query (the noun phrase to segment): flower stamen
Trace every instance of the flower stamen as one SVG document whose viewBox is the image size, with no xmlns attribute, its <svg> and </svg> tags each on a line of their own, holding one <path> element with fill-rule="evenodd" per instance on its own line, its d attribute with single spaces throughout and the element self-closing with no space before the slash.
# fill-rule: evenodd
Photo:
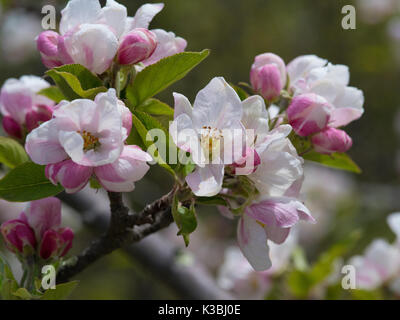
<svg viewBox="0 0 400 320">
<path fill-rule="evenodd" d="M 78 131 L 78 132 L 82 137 L 84 141 L 84 145 L 83 147 L 84 151 L 86 151 L 98 148 L 100 145 L 99 139 L 91 133 L 85 130 L 81 131 Z"/>
</svg>

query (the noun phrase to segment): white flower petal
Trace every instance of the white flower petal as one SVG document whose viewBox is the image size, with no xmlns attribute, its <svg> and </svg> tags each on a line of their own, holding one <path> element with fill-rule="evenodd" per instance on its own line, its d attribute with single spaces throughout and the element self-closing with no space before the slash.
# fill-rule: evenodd
<svg viewBox="0 0 400 320">
<path fill-rule="evenodd" d="M 174 105 L 174 119 L 175 119 L 181 114 L 187 114 L 191 119 L 192 115 L 192 108 L 191 104 L 187 98 L 183 95 L 175 92 L 173 94 L 175 104 Z"/>
<path fill-rule="evenodd" d="M 186 181 L 193 192 L 197 196 L 211 197 L 217 194 L 221 191 L 224 173 L 224 165 L 210 164 L 203 167 L 196 167 L 195 171 L 186 177 Z"/>
<path fill-rule="evenodd" d="M 67 5 L 61 12 L 62 17 L 60 23 L 60 32 L 62 35 L 72 30 L 82 24 L 88 23 L 92 23 L 96 22 L 99 18 L 101 13 L 101 8 L 100 4 L 98 0 L 72 0 L 67 3 Z"/>
<path fill-rule="evenodd" d="M 153 54 L 147 59 L 141 62 L 146 66 L 153 64 L 164 58 L 180 53 L 184 51 L 187 45 L 186 40 L 180 37 L 176 37 L 176 35 L 172 32 L 168 32 L 164 30 L 160 29 L 153 29 L 152 32 L 156 35 L 157 39 L 157 46 Z"/>
<path fill-rule="evenodd" d="M 143 28 L 148 29 L 150 23 L 157 14 L 163 9 L 164 5 L 163 3 L 158 3 L 152 4 L 148 3 L 150 4 L 145 4 L 140 7 L 137 11 L 133 19 L 130 31 L 131 30 L 135 28 Z"/>
<path fill-rule="evenodd" d="M 107 0 L 106 6 L 101 9 L 101 17 L 100 21 L 101 21 L 108 25 L 114 32 L 118 39 L 124 33 L 126 25 L 127 13 L 127 8 L 113 0 Z"/>
<path fill-rule="evenodd" d="M 193 122 L 195 128 L 201 128 L 204 126 L 210 126 L 217 129 L 231 129 L 238 128 L 236 124 L 239 123 L 242 117 L 242 105 L 239 97 L 233 88 L 221 77 L 216 77 L 211 80 L 209 84 L 197 94 L 194 104 L 193 111 Z"/>
<path fill-rule="evenodd" d="M 267 241 L 266 234 L 262 226 L 253 219 L 244 214 L 240 220 L 238 224 L 237 235 L 239 246 L 243 254 L 247 259 L 252 266 L 256 271 L 262 271 L 267 269 L 271 267 L 271 262 L 269 256 L 269 249 Z"/>
<path fill-rule="evenodd" d="M 25 147 L 26 150 L 33 162 L 43 165 L 49 164 L 56 163 L 65 159 L 69 156 L 67 154 L 64 150 L 58 139 L 58 130 L 56 124 L 54 120 L 51 120 L 44 123 L 37 128 L 32 131 L 27 137 Z"/>
<path fill-rule="evenodd" d="M 101 24 L 82 24 L 77 31 L 65 37 L 64 43 L 68 53 L 74 62 L 82 65 L 97 74 L 101 74 L 107 70 L 111 64 L 117 52 L 119 46 L 118 39 L 108 26 Z"/>
</svg>

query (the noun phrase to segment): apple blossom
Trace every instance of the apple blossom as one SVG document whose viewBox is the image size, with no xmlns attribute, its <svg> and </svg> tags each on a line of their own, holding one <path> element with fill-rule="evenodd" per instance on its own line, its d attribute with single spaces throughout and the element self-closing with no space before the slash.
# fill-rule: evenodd
<svg viewBox="0 0 400 320">
<path fill-rule="evenodd" d="M 270 115 L 266 108 L 264 100 L 259 95 L 254 95 L 242 101 L 243 114 L 241 122 L 246 130 L 245 148 L 242 157 L 233 164 L 235 170 L 235 174 L 247 175 L 254 172 L 257 167 L 261 162 L 260 155 L 271 143 L 285 137 L 290 133 L 291 129 L 290 125 L 277 125 L 274 129 L 270 131 L 269 126 Z"/>
<path fill-rule="evenodd" d="M 364 255 L 360 256 L 353 256 L 348 263 L 356 268 L 356 284 L 358 289 L 373 290 L 387 282 L 389 282 L 389 287 L 395 292 L 400 292 L 399 285 L 398 287 L 400 276 L 400 249 L 399 245 L 400 241 L 400 213 L 395 213 L 388 216 L 387 221 L 388 225 L 396 235 L 396 239 L 395 243 L 391 244 L 382 239 L 375 239 L 366 249 Z"/>
<path fill-rule="evenodd" d="M 212 78 L 208 85 L 197 94 L 193 108 L 187 98 L 180 94 L 174 93 L 175 105 L 174 121 L 170 124 L 170 133 L 177 147 L 191 154 L 193 160 L 196 165 L 196 170 L 185 178 L 187 183 L 196 196 L 212 196 L 218 194 L 222 187 L 225 165 L 233 163 L 238 152 L 234 146 L 233 142 L 243 138 L 243 128 L 240 121 L 242 117 L 242 107 L 240 99 L 232 87 L 230 87 L 222 77 Z M 240 148 L 240 156 L 242 151 Z"/>
<path fill-rule="evenodd" d="M 328 128 L 312 136 L 311 140 L 314 146 L 315 151 L 325 154 L 330 154 L 334 152 L 345 152 L 352 147 L 352 139 L 348 136 L 346 132 L 342 130 L 333 128 Z"/>
<path fill-rule="evenodd" d="M 302 94 L 294 97 L 287 110 L 287 114 L 288 120 L 294 131 L 301 136 L 308 136 L 325 129 L 328 124 L 330 117 L 331 105 L 327 101 L 327 100 L 320 96 L 312 93 Z"/>
<path fill-rule="evenodd" d="M 14 253 L 18 252 L 22 254 L 25 252 L 33 252 L 36 245 L 36 241 L 34 232 L 30 226 L 22 220 L 18 219 L 14 219 L 3 223 L 0 228 L 3 238 L 8 249 Z"/>
<path fill-rule="evenodd" d="M 287 78 L 285 64 L 283 60 L 278 56 L 272 53 L 264 53 L 256 56 L 253 64 L 251 68 L 250 77 L 250 81 L 252 86 L 254 90 L 262 95 L 265 99 L 270 100 L 274 100 L 280 96 L 281 90 L 285 87 Z"/>
<path fill-rule="evenodd" d="M 279 275 L 287 267 L 291 255 L 297 243 L 297 232 L 292 232 L 285 243 L 278 245 L 268 240 L 268 245 L 270 248 L 270 258 L 273 266 L 269 269 L 264 271 L 255 271 L 237 247 L 228 247 L 225 252 L 224 264 L 219 269 L 217 281 L 218 285 L 223 289 L 232 292 L 237 298 L 244 299 L 263 299 L 271 289 L 274 276 Z"/>
<path fill-rule="evenodd" d="M 52 115 L 54 104 L 51 100 L 37 93 L 41 90 L 49 87 L 50 85 L 47 81 L 35 76 L 23 76 L 19 79 L 12 78 L 7 80 L 1 88 L 0 99 L 0 110 L 3 116 L 2 124 L 4 129 L 9 135 L 18 139 L 24 138 L 25 133 L 30 131 L 37 127 L 41 123 L 50 119 Z"/>
<path fill-rule="evenodd" d="M 60 228 L 61 222 L 61 203 L 59 199 L 51 197 L 30 202 L 24 211 L 20 215 L 18 219 L 8 221 L 2 224 L 0 229 L 7 246 L 11 251 L 16 252 L 15 249 L 21 253 L 26 252 L 32 255 L 37 249 L 39 257 L 45 260 L 55 257 L 61 257 L 65 255 L 72 246 L 73 237 L 74 237 L 73 231 L 69 228 Z M 30 250 L 24 249 L 27 245 Z"/>
<path fill-rule="evenodd" d="M 57 32 L 48 30 L 41 33 L 36 39 L 37 47 L 41 55 L 42 61 L 44 65 L 48 68 L 52 68 L 60 66 L 63 64 L 62 60 L 59 56 L 58 44 L 60 36 Z"/>
<path fill-rule="evenodd" d="M 260 164 L 252 171 L 247 173 L 247 177 L 254 185 L 258 193 L 251 198 L 240 218 L 237 231 L 237 236 L 240 249 L 254 269 L 259 271 L 267 269 L 272 266 L 269 257 L 269 248 L 267 244 L 268 239 L 278 244 L 283 243 L 289 234 L 291 228 L 301 220 L 315 222 L 308 209 L 297 199 L 303 179 L 303 159 L 298 155 L 296 150 L 287 137 L 291 130 L 290 125 L 280 125 L 270 131 L 268 127 L 268 114 L 265 110 L 264 100 L 257 96 L 253 96 L 243 101 L 243 113 L 242 122 L 247 131 L 251 130 L 256 133 L 251 137 L 254 141 L 248 140 L 250 136 L 246 135 L 246 143 L 254 148 L 259 156 Z"/>
<path fill-rule="evenodd" d="M 123 102 L 117 99 L 115 89 L 109 89 L 107 93 L 99 93 L 94 100 L 80 99 L 69 102 L 63 101 L 56 109 L 52 119 L 31 132 L 27 138 L 25 147 L 33 162 L 46 166 L 46 175 L 53 184 L 60 183 L 70 193 L 79 191 L 86 185 L 92 176 L 96 177 L 101 185 L 109 191 L 124 192 L 132 191 L 134 187 L 134 182 L 142 178 L 149 168 L 146 162 L 153 159 L 145 152 L 135 146 L 126 146 L 125 142 L 132 127 L 132 115 Z"/>
<path fill-rule="evenodd" d="M 306 93 L 313 93 L 321 96 L 327 100 L 329 104 L 333 107 L 330 114 L 329 126 L 335 128 L 344 126 L 361 117 L 364 111 L 363 107 L 364 99 L 363 92 L 355 87 L 348 86 L 350 77 L 348 67 L 344 65 L 332 65 L 325 60 L 313 55 L 304 55 L 296 58 L 288 64 L 287 69 L 290 80 L 289 90 L 296 96 Z"/>
<path fill-rule="evenodd" d="M 146 29 L 142 28 L 136 28 L 127 34 L 121 39 L 121 43 L 119 48 L 117 58 L 120 65 L 126 65 L 135 64 L 144 60 L 150 57 L 153 53 L 157 46 L 156 37 L 154 33 Z"/>
<path fill-rule="evenodd" d="M 237 234 L 239 247 L 244 255 L 255 270 L 260 271 L 270 268 L 272 264 L 269 257 L 269 247 L 266 240 L 269 240 L 277 244 L 282 244 L 287 238 L 292 227 L 302 220 L 313 223 L 315 222 L 308 209 L 297 199 L 288 197 L 270 197 L 264 196 L 257 200 L 251 205 L 247 207 L 238 224 Z"/>
<path fill-rule="evenodd" d="M 72 246 L 73 237 L 74 235 L 71 229 L 67 228 L 61 228 L 57 230 L 49 229 L 44 232 L 42 240 L 40 244 L 39 253 L 40 257 L 45 260 L 49 259 L 53 257 L 62 257 L 67 254 Z"/>
<path fill-rule="evenodd" d="M 160 3 L 143 5 L 137 11 L 134 17 L 128 17 L 126 7 L 113 0 L 107 0 L 106 6 L 102 7 L 98 0 L 71 0 L 62 11 L 59 33 L 48 31 L 43 32 L 37 39 L 37 47 L 41 54 L 43 63 L 49 68 L 66 64 L 77 63 L 82 65 L 97 74 L 102 74 L 110 67 L 114 59 L 118 54 L 118 59 L 121 64 L 133 64 L 141 61 L 146 65 L 157 62 L 161 58 L 183 51 L 186 46 L 186 41 L 162 30 L 154 30 L 154 34 L 147 30 L 151 21 L 157 13 L 161 11 L 164 5 Z M 147 43 L 148 48 L 139 55 L 139 45 L 132 46 L 133 42 L 138 43 L 139 37 Z M 159 50 L 154 51 L 155 42 L 160 42 Z M 128 56 L 128 48 L 130 48 Z"/>
</svg>

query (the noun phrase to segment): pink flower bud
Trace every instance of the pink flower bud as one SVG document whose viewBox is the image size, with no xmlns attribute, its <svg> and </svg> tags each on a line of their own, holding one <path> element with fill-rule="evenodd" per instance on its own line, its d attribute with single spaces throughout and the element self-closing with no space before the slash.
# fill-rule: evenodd
<svg viewBox="0 0 400 320">
<path fill-rule="evenodd" d="M 334 128 L 328 128 L 313 136 L 311 140 L 314 146 L 315 151 L 324 154 L 330 154 L 334 152 L 346 152 L 352 145 L 352 140 L 350 136 L 348 136 L 346 132 L 342 130 Z"/>
<path fill-rule="evenodd" d="M 12 117 L 8 116 L 4 116 L 2 120 L 3 129 L 4 129 L 6 133 L 12 137 L 19 139 L 22 139 L 22 129 L 21 127 Z"/>
<path fill-rule="evenodd" d="M 304 94 L 294 97 L 287 110 L 288 121 L 298 135 L 303 136 L 307 136 L 322 131 L 327 125 L 330 118 L 330 113 L 333 108 L 323 97 L 312 93 Z"/>
<path fill-rule="evenodd" d="M 36 128 L 42 123 L 51 119 L 53 110 L 50 106 L 43 105 L 39 105 L 37 106 L 36 106 L 30 111 L 26 114 L 25 123 L 26 121 L 26 127 L 28 131 L 29 132 Z"/>
<path fill-rule="evenodd" d="M 36 243 L 35 235 L 33 229 L 25 222 L 16 218 L 15 220 L 10 220 L 2 224 L 0 228 L 1 233 L 4 239 L 6 245 L 9 250 L 15 253 L 17 252 L 23 253 L 30 249 L 34 250 Z"/>
<path fill-rule="evenodd" d="M 252 148 L 247 147 L 245 151 L 245 153 L 242 158 L 237 161 L 233 164 L 232 165 L 233 169 L 233 173 L 239 175 L 248 175 L 252 173 L 256 170 L 258 166 L 261 162 L 261 160 L 256 150 Z"/>
<path fill-rule="evenodd" d="M 36 41 L 38 50 L 43 54 L 47 56 L 52 57 L 56 56 L 58 53 L 58 42 L 59 34 L 53 31 L 43 31 L 38 37 Z"/>
<path fill-rule="evenodd" d="M 286 83 L 287 76 L 286 75 L 286 69 L 284 61 L 278 56 L 274 54 L 270 53 L 267 53 L 256 56 L 255 60 L 251 68 L 250 77 L 250 81 L 252 86 L 254 90 L 261 94 L 265 99 L 270 100 L 274 100 L 280 96 L 281 91 L 284 87 Z"/>
<path fill-rule="evenodd" d="M 41 54 L 43 64 L 48 68 L 52 68 L 57 67 L 62 65 L 62 62 L 59 57 L 59 53 L 58 44 L 60 36 L 59 34 L 53 31 L 45 31 L 40 34 L 36 40 L 38 50 Z"/>
<path fill-rule="evenodd" d="M 72 246 L 72 243 L 74 235 L 72 230 L 68 228 L 62 228 L 57 230 L 50 229 L 46 231 L 43 235 L 39 250 L 39 254 L 42 259 L 46 260 L 53 257 L 61 257 L 65 255 L 69 251 Z"/>
<path fill-rule="evenodd" d="M 146 29 L 142 28 L 136 28 L 130 32 L 121 39 L 120 45 L 117 56 L 118 62 L 122 65 L 128 65 L 135 64 L 144 60 L 148 58 L 152 55 L 155 50 L 157 46 L 157 40 L 156 35 L 152 32 Z"/>
</svg>

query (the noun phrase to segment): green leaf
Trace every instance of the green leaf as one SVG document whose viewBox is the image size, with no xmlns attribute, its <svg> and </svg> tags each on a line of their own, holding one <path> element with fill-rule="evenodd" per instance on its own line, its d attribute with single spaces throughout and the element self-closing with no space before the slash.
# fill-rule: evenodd
<svg viewBox="0 0 400 320">
<path fill-rule="evenodd" d="M 115 79 L 115 83 L 117 94 L 118 98 L 119 97 L 121 93 L 125 88 L 130 78 L 131 74 L 136 72 L 134 67 L 132 66 L 120 66 L 120 68 L 117 73 Z"/>
<path fill-rule="evenodd" d="M 90 185 L 91 188 L 94 189 L 101 189 L 102 187 L 101 185 L 97 179 L 98 178 L 92 177 L 91 177 L 89 181 Z"/>
<path fill-rule="evenodd" d="M 63 187 L 54 185 L 45 177 L 45 167 L 30 162 L 26 162 L 16 167 L 0 180 L 0 198 L 14 202 L 22 202 L 36 200 L 48 197 L 53 196 L 63 191 Z"/>
<path fill-rule="evenodd" d="M 176 194 L 175 194 L 172 207 L 172 214 L 175 222 L 179 230 L 178 235 L 182 235 L 186 245 L 187 247 L 189 243 L 189 235 L 196 230 L 197 226 L 197 222 L 194 205 L 194 201 L 189 208 L 181 205 Z"/>
<path fill-rule="evenodd" d="M 32 296 L 27 289 L 23 288 L 19 288 L 19 289 L 12 293 L 15 296 L 24 300 L 28 300 L 32 299 Z"/>
<path fill-rule="evenodd" d="M 288 274 L 288 285 L 290 290 L 293 295 L 297 298 L 303 299 L 306 298 L 312 286 L 313 285 L 311 280 L 306 271 L 296 270 L 294 270 Z"/>
<path fill-rule="evenodd" d="M 0 137 L 0 162 L 4 164 L 8 167 L 12 169 L 21 164 L 25 162 L 29 161 L 29 158 L 23 147 L 16 141 L 10 138 L 4 137 Z"/>
<path fill-rule="evenodd" d="M 50 289 L 46 290 L 42 297 L 39 299 L 44 300 L 63 300 L 67 298 L 72 292 L 76 287 L 78 285 L 78 281 L 70 281 L 72 282 L 64 283 L 57 285 L 55 289 Z"/>
<path fill-rule="evenodd" d="M 5 279 L 2 284 L 1 291 L 1 295 L 3 300 L 16 300 L 18 299 L 14 294 L 13 296 L 13 292 L 15 292 L 18 290 L 18 286 L 17 282 L 13 279 Z"/>
<path fill-rule="evenodd" d="M 372 290 L 371 291 L 358 289 L 354 289 L 350 291 L 352 296 L 354 300 L 380 300 L 384 299 L 382 292 L 378 289 Z"/>
<path fill-rule="evenodd" d="M 139 72 L 133 82 L 127 87 L 127 98 L 129 99 L 133 106 L 137 106 L 165 89 L 182 78 L 209 55 L 209 50 L 204 50 L 201 52 L 183 52 L 162 59 L 156 63 L 149 66 Z"/>
<path fill-rule="evenodd" d="M 361 173 L 361 169 L 357 165 L 347 154 L 343 153 L 334 153 L 330 155 L 326 155 L 318 153 L 312 150 L 311 152 L 304 154 L 303 159 L 318 163 L 322 165 L 334 168 L 348 171 L 356 173 Z"/>
<path fill-rule="evenodd" d="M 191 162 L 183 166 L 182 173 L 183 171 L 184 177 L 185 177 L 189 174 L 193 172 L 195 170 L 196 166 L 194 163 Z"/>
<path fill-rule="evenodd" d="M 153 117 L 143 112 L 139 111 L 133 111 L 133 125 L 136 129 L 144 145 L 148 148 L 155 148 L 155 150 L 148 149 L 147 151 L 151 153 L 154 157 L 154 159 L 160 166 L 164 168 L 173 175 L 175 175 L 173 168 L 166 162 L 169 158 L 169 146 L 170 142 L 169 135 L 165 128 L 161 124 L 158 120 L 154 119 Z M 152 129 L 160 129 L 164 134 L 165 139 L 166 139 L 165 143 L 161 143 L 156 136 L 155 132 L 151 132 Z M 158 141 L 165 149 L 165 154 L 163 158 L 161 151 L 160 153 L 155 144 Z"/>
<path fill-rule="evenodd" d="M 313 284 L 317 284 L 321 282 L 331 274 L 334 270 L 334 262 L 339 258 L 344 256 L 355 244 L 362 234 L 358 231 L 353 231 L 350 235 L 339 242 L 335 244 L 327 251 L 322 254 L 317 261 L 313 266 L 310 271 L 310 276 Z"/>
<path fill-rule="evenodd" d="M 215 205 L 228 206 L 228 205 L 227 201 L 223 198 L 219 196 L 214 196 L 212 197 L 197 197 L 196 199 L 196 203 L 204 205 L 208 205 L 215 206 Z"/>
<path fill-rule="evenodd" d="M 56 86 L 50 86 L 52 87 L 45 88 L 38 92 L 39 95 L 41 95 L 45 96 L 53 101 L 57 103 L 61 102 L 62 100 L 66 100 L 66 98 L 60 89 Z"/>
<path fill-rule="evenodd" d="M 249 96 L 249 94 L 242 88 L 238 86 L 231 83 L 230 84 L 230 85 L 236 92 L 241 100 L 242 101 L 248 98 Z"/>
<path fill-rule="evenodd" d="M 67 100 L 72 100 L 82 98 L 89 99 L 93 99 L 98 93 L 107 91 L 107 88 L 103 86 L 102 81 L 93 73 L 81 65 L 77 64 L 73 64 L 69 65 L 66 65 L 48 70 L 45 74 L 51 77 Z"/>
<path fill-rule="evenodd" d="M 142 111 L 152 115 L 159 116 L 167 116 L 172 119 L 174 114 L 174 109 L 172 108 L 167 104 L 157 99 L 152 98 L 147 100 L 139 106 L 135 108 L 135 110 Z"/>
<path fill-rule="evenodd" d="M 291 291 L 297 298 L 306 298 L 309 294 L 311 289 L 318 284 L 322 282 L 335 271 L 335 263 L 337 259 L 343 257 L 354 245 L 360 237 L 360 231 L 354 231 L 347 237 L 334 245 L 328 250 L 321 254 L 317 261 L 308 269 L 302 268 L 302 270 L 297 269 L 291 272 L 288 277 L 288 284 Z"/>
</svg>

